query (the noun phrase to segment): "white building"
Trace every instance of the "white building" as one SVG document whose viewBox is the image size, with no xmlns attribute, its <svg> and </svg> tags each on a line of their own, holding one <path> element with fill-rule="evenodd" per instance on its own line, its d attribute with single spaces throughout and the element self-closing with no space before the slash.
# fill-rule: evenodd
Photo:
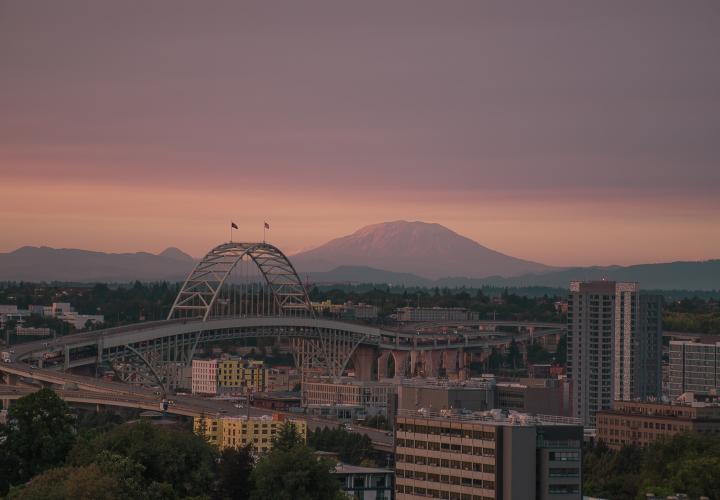
<svg viewBox="0 0 720 500">
<path fill-rule="evenodd" d="M 394 488 L 394 471 L 390 469 L 374 468 L 358 466 L 342 463 L 338 463 L 335 468 L 333 475 L 340 481 L 342 490 L 346 492 L 350 498 L 358 500 L 389 500 L 393 498 Z"/>
<path fill-rule="evenodd" d="M 192 360 L 192 382 L 191 389 L 193 394 L 216 395 L 218 391 L 218 359 L 212 359 L 208 360 Z"/>
</svg>

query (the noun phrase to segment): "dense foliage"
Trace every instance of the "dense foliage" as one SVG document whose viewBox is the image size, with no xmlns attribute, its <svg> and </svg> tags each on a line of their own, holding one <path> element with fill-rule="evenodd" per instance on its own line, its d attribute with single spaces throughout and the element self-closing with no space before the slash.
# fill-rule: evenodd
<svg viewBox="0 0 720 500">
<path fill-rule="evenodd" d="M 701 333 L 720 334 L 720 302 L 712 299 L 706 300 L 696 297 L 670 302 L 666 302 L 664 307 L 663 320 L 664 329 L 668 331 Z"/>
<path fill-rule="evenodd" d="M 166 317 L 179 289 L 177 284 L 159 283 L 148 284 L 137 282 L 132 284 L 111 287 L 105 284 L 71 286 L 25 283 L 6 283 L 0 285 L 0 304 L 13 304 L 24 310 L 30 305 L 50 305 L 54 302 L 69 302 L 80 314 L 102 314 L 105 318 L 105 327 L 138 322 L 142 320 L 160 320 Z M 55 326 L 47 323 L 52 319 L 37 317 L 30 320 L 29 326 Z M 56 329 L 61 334 L 71 333 L 60 329 Z"/>
<path fill-rule="evenodd" d="M 292 425 L 286 424 L 274 440 L 272 450 L 261 457 L 256 466 L 252 447 L 218 449 L 183 425 L 167 423 L 161 425 L 142 420 L 122 424 L 107 414 L 86 414 L 78 418 L 70 412 L 65 403 L 49 390 L 42 390 L 18 400 L 10 409 L 8 426 L 0 428 L 0 496 L 24 500 L 50 499 L 55 500 L 108 500 L 120 498 L 134 500 L 204 499 L 209 500 L 288 499 L 320 500 L 341 498 L 339 483 L 332 475 L 333 463 L 316 458 Z"/>
<path fill-rule="evenodd" d="M 337 453 L 341 461 L 347 463 L 355 465 L 359 465 L 364 461 L 371 460 L 376 456 L 370 438 L 366 435 L 361 435 L 357 433 L 353 433 L 341 428 L 331 428 L 325 427 L 321 429 L 317 428 L 308 434 L 308 445 L 317 450 Z"/>
<path fill-rule="evenodd" d="M 0 494 L 4 494 L 11 485 L 24 483 L 36 475 L 63 463 L 75 440 L 74 420 L 65 402 L 48 389 L 44 389 L 19 399 L 9 408 L 7 416 L 7 425 L 0 428 Z"/>
<path fill-rule="evenodd" d="M 408 289 L 399 287 L 379 286 L 357 286 L 355 287 L 333 287 L 329 289 L 314 287 L 310 290 L 310 298 L 314 301 L 329 300 L 337 304 L 349 301 L 370 304 L 378 306 L 381 319 L 394 314 L 397 308 L 409 306 L 436 307 L 460 307 L 480 313 L 480 319 L 534 320 L 541 321 L 561 321 L 562 317 L 555 309 L 554 303 L 560 300 L 560 296 L 543 295 L 539 296 L 521 295 L 503 290 L 496 298 L 486 294 L 487 290 L 480 289 L 450 288 L 429 288 Z"/>
<path fill-rule="evenodd" d="M 69 465 L 80 467 L 93 465 L 104 452 L 112 452 L 127 458 L 141 467 L 144 484 L 153 489 L 172 491 L 177 497 L 199 496 L 211 490 L 215 476 L 215 464 L 219 453 L 201 437 L 175 428 L 167 428 L 142 421 L 131 425 L 121 425 L 89 439 L 80 439 L 70 453 L 67 461 Z"/>
<path fill-rule="evenodd" d="M 583 494 L 616 500 L 645 499 L 648 492 L 662 497 L 678 493 L 685 493 L 691 498 L 698 498 L 703 495 L 712 498 L 720 498 L 720 436 L 712 434 L 684 433 L 654 443 L 643 450 L 635 447 L 626 447 L 617 452 L 610 450 L 602 444 L 586 449 L 583 458 Z"/>
</svg>

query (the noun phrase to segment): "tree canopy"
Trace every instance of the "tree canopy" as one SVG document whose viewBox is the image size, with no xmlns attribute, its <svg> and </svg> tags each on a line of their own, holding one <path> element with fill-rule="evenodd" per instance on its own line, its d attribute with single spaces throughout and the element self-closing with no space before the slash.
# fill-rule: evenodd
<svg viewBox="0 0 720 500">
<path fill-rule="evenodd" d="M 10 485 L 23 483 L 38 474 L 63 463 L 75 440 L 74 419 L 65 402 L 49 389 L 43 389 L 17 400 L 9 409 L 7 416 L 7 425 L 0 430 L 0 494 L 4 494 Z"/>
<path fill-rule="evenodd" d="M 658 496 L 665 496 L 683 492 L 691 498 L 698 498 L 703 495 L 712 498 L 720 498 L 720 435 L 692 432 L 688 432 L 655 442 L 645 449 L 627 446 L 616 452 L 609 449 L 602 443 L 594 447 L 586 449 L 583 458 L 583 489 L 585 494 L 617 500 L 645 499 L 648 492 Z"/>
<path fill-rule="evenodd" d="M 316 429 L 308 435 L 308 445 L 317 450 L 337 453 L 341 461 L 347 463 L 354 465 L 360 465 L 363 460 L 368 459 L 372 459 L 375 455 L 370 438 L 366 435 L 361 435 L 357 433 L 353 433 L 341 428 L 332 428 L 325 427 Z"/>
</svg>

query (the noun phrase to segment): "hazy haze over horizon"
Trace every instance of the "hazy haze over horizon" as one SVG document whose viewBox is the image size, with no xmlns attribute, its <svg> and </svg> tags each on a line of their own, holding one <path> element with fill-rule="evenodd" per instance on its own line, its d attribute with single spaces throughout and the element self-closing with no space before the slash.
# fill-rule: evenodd
<svg viewBox="0 0 720 500">
<path fill-rule="evenodd" d="M 370 224 L 400 219 L 437 222 L 492 249 L 512 256 L 558 266 L 698 260 L 720 257 L 720 33 L 720 6 L 715 1 L 686 3 L 659 1 L 583 3 L 427 2 L 194 2 L 0 1 L 0 253 L 28 244 L 108 251 L 159 251 L 173 245 L 197 257 L 228 237 L 229 220 L 239 223 L 234 239 L 260 240 L 263 220 L 271 222 L 270 241 L 290 253 L 314 247 Z"/>
</svg>

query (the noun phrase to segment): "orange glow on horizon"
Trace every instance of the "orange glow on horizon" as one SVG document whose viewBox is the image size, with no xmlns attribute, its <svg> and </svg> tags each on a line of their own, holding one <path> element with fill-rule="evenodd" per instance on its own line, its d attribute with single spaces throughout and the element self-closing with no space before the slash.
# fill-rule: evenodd
<svg viewBox="0 0 720 500">
<path fill-rule="evenodd" d="M 227 228 L 230 218 L 239 224 L 235 239 L 262 239 L 262 220 L 270 220 L 272 229 L 267 238 L 290 254 L 320 245 L 331 239 L 349 234 L 366 224 L 401 219 L 437 222 L 492 249 L 514 256 L 558 266 L 624 264 L 686 260 L 701 260 L 720 257 L 719 207 L 704 200 L 664 196 L 661 203 L 656 199 L 579 196 L 572 200 L 560 193 L 482 193 L 402 192 L 377 192 L 371 196 L 326 188 L 298 191 L 285 186 L 229 188 L 225 186 L 195 189 L 174 187 L 9 181 L 0 187 L 4 207 L 0 216 L 0 251 L 8 252 L 25 245 L 79 248 L 109 252 L 159 251 L 174 245 L 197 257 L 228 236 Z"/>
</svg>

